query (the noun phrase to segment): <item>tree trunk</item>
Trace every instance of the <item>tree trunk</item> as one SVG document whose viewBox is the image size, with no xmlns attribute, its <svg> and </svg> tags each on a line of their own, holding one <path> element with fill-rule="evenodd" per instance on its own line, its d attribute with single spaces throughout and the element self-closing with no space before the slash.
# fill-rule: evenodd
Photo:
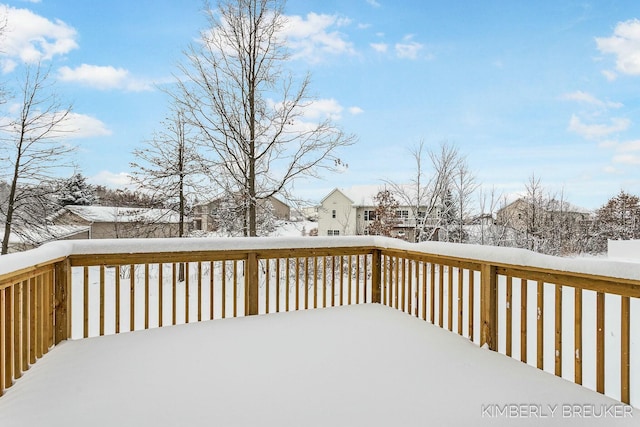
<svg viewBox="0 0 640 427">
<path fill-rule="evenodd" d="M 4 255 L 8 253 L 8 246 L 11 232 L 14 210 L 15 212 L 15 199 L 17 188 L 17 184 L 19 176 L 19 170 L 21 159 L 22 146 L 24 138 L 21 134 L 17 152 L 18 154 L 15 163 L 13 176 L 9 195 L 6 219 L 5 221 L 4 232 L 1 251 L 0 255 Z"/>
</svg>

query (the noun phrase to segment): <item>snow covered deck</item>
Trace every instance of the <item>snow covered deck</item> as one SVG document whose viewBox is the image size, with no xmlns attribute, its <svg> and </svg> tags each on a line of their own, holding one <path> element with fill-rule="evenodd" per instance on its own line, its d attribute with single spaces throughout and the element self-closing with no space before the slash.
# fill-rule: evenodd
<svg viewBox="0 0 640 427">
<path fill-rule="evenodd" d="M 627 423 L 632 413 L 627 404 L 640 407 L 640 270 L 637 263 L 609 260 L 556 258 L 513 249 L 437 243 L 413 244 L 371 236 L 347 238 L 141 239 L 55 242 L 32 251 L 0 257 L 0 427 L 25 420 L 26 425 L 85 425 L 69 417 L 95 416 L 106 424 L 140 426 L 140 420 L 108 423 L 118 417 L 144 413 L 151 425 L 155 416 L 171 425 L 199 425 L 189 417 L 203 416 L 201 426 L 219 419 L 221 425 L 254 424 L 254 418 L 269 425 L 308 424 L 424 425 L 428 420 L 479 423 L 512 422 L 514 418 L 534 421 Z M 54 417 L 37 423 L 39 416 Z"/>
<path fill-rule="evenodd" d="M 56 346 L 0 398 L 0 427 L 66 426 L 380 426 L 577 425 L 638 426 L 640 412 L 615 400 L 498 353 L 477 346 L 464 338 L 382 304 L 365 304 L 209 321 L 65 342 Z"/>
</svg>

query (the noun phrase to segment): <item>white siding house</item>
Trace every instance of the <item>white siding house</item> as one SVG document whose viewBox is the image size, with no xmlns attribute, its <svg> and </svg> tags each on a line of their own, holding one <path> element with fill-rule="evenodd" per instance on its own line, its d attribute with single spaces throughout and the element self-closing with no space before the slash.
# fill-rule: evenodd
<svg viewBox="0 0 640 427">
<path fill-rule="evenodd" d="M 374 199 L 378 192 L 384 190 L 385 186 L 358 186 L 341 189 L 335 188 L 322 200 L 318 210 L 318 236 L 347 235 L 363 235 L 374 218 L 374 213 L 376 206 Z M 412 240 L 414 235 L 416 224 L 415 207 L 403 205 L 400 197 L 396 196 L 396 200 L 399 204 L 396 214 L 398 223 L 394 230 L 394 237 Z M 418 209 L 418 215 L 423 219 L 425 210 Z"/>
<path fill-rule="evenodd" d="M 322 200 L 321 205 L 318 210 L 318 236 L 324 236 L 347 235 L 353 235 L 357 234 L 356 225 L 356 220 L 357 210 L 353 200 L 344 194 L 344 192 L 338 189 L 334 189 L 331 193 Z"/>
</svg>

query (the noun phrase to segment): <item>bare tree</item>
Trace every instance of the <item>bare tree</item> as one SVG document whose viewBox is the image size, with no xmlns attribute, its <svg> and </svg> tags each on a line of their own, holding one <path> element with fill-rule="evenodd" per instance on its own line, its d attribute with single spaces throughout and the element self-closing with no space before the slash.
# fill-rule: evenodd
<svg viewBox="0 0 640 427">
<path fill-rule="evenodd" d="M 67 165 L 63 160 L 73 150 L 71 146 L 61 141 L 64 125 L 71 111 L 71 106 L 62 106 L 53 88 L 48 69 L 44 69 L 38 64 L 34 66 L 26 66 L 20 92 L 17 97 L 17 112 L 15 117 L 6 119 L 1 129 L 2 159 L 10 188 L 5 205 L 5 215 L 4 234 L 2 244 L 2 254 L 7 254 L 10 235 L 14 226 L 36 226 L 43 223 L 43 218 L 34 219 L 34 211 L 32 207 L 45 203 L 42 198 L 51 193 L 53 187 L 45 184 L 53 181 L 54 170 Z"/>
<path fill-rule="evenodd" d="M 201 166 L 200 156 L 197 151 L 195 135 L 192 129 L 186 121 L 182 110 L 173 110 L 171 117 L 162 123 L 163 129 L 155 133 L 143 149 L 138 149 L 133 152 L 138 161 L 131 163 L 132 171 L 132 180 L 145 190 L 151 193 L 153 199 L 161 201 L 165 207 L 171 207 L 179 213 L 179 237 L 186 235 L 185 221 L 188 211 L 188 199 L 196 196 L 202 187 L 203 172 Z"/>
<path fill-rule="evenodd" d="M 458 163 L 452 178 L 452 185 L 455 204 L 455 215 L 456 229 L 454 235 L 454 241 L 461 243 L 467 240 L 465 236 L 464 226 L 468 221 L 471 214 L 470 206 L 471 204 L 471 197 L 478 187 L 474 174 L 471 172 L 465 159 L 462 157 Z"/>
<path fill-rule="evenodd" d="M 296 84 L 294 76 L 283 68 L 289 57 L 282 31 L 285 24 L 282 0 L 222 0 L 216 12 L 208 6 L 206 11 L 210 28 L 201 32 L 199 43 L 193 44 L 185 53 L 186 61 L 180 67 L 180 76 L 176 77 L 178 89 L 176 99 L 193 123 L 200 131 L 208 149 L 211 163 L 212 176 L 222 188 L 232 192 L 240 192 L 246 201 L 246 224 L 245 235 L 256 236 L 257 202 L 276 194 L 285 194 L 294 180 L 306 176 L 316 176 L 320 169 L 332 169 L 336 164 L 335 149 L 354 143 L 354 138 L 335 127 L 330 118 L 314 123 L 304 116 L 314 101 L 309 95 L 310 80 L 308 75 Z"/>
<path fill-rule="evenodd" d="M 393 229 L 397 224 L 398 220 L 396 216 L 396 211 L 398 208 L 398 203 L 391 192 L 386 189 L 378 192 L 374 199 L 375 204 L 374 219 L 368 227 L 368 233 L 372 235 L 379 235 L 391 237 Z"/>
<path fill-rule="evenodd" d="M 509 240 L 513 232 L 512 224 L 513 218 L 503 213 L 498 222 L 498 211 L 508 205 L 506 196 L 500 193 L 493 187 L 487 191 L 481 187 L 478 193 L 479 208 L 480 212 L 479 216 L 480 234 L 475 242 L 483 245 L 504 246 L 508 246 L 513 243 Z"/>
<path fill-rule="evenodd" d="M 549 203 L 552 198 L 548 195 L 541 182 L 541 179 L 532 174 L 525 184 L 525 203 L 522 204 L 521 215 L 524 221 L 525 240 L 524 245 L 527 249 L 540 252 L 544 252 L 544 246 L 547 235 L 547 228 L 549 225 L 549 216 L 550 208 Z"/>
<path fill-rule="evenodd" d="M 415 219 L 415 241 L 431 240 L 443 223 L 443 218 L 452 213 L 445 210 L 454 208 L 453 204 L 445 205 L 444 200 L 451 192 L 455 173 L 464 161 L 456 147 L 445 142 L 440 144 L 437 150 L 426 150 L 423 140 L 418 145 L 410 150 L 411 156 L 415 162 L 416 168 L 408 185 L 389 182 L 387 183 L 402 206 L 409 206 Z M 430 170 L 425 168 L 425 164 L 430 164 Z"/>
<path fill-rule="evenodd" d="M 595 222 L 597 230 L 596 236 L 592 245 L 592 252 L 607 252 L 607 239 L 616 240 L 623 240 L 636 239 L 640 238 L 640 197 L 621 190 L 617 195 L 611 198 L 601 207 L 596 212 Z"/>
</svg>

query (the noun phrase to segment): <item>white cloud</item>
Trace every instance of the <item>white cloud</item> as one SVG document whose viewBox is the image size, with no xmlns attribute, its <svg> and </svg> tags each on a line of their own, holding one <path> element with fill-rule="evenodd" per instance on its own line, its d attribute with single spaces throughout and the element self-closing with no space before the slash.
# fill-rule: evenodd
<svg viewBox="0 0 640 427">
<path fill-rule="evenodd" d="M 404 37 L 403 42 L 399 43 L 396 43 L 395 47 L 396 55 L 400 58 L 413 59 L 417 59 L 420 53 L 424 47 L 424 45 L 413 40 L 413 35 L 408 35 Z"/>
<path fill-rule="evenodd" d="M 62 136 L 68 139 L 73 139 L 86 138 L 100 136 L 107 136 L 112 134 L 112 132 L 103 122 L 96 118 L 91 116 L 77 113 L 71 113 L 60 129 Z"/>
<path fill-rule="evenodd" d="M 1 65 L 3 72 L 7 73 L 15 68 L 17 60 L 28 63 L 34 63 L 40 60 L 48 60 L 57 55 L 63 55 L 79 47 L 76 41 L 77 34 L 76 30 L 60 20 L 51 21 L 26 9 L 19 9 L 7 6 L 7 25 L 1 51 Z"/>
<path fill-rule="evenodd" d="M 77 82 L 95 88 L 103 90 L 120 89 L 131 91 L 145 91 L 154 89 L 150 84 L 133 79 L 128 70 L 121 68 L 115 68 L 111 66 L 102 66 L 83 64 L 73 69 L 66 66 L 59 68 L 58 75 L 60 80 L 68 82 Z"/>
<path fill-rule="evenodd" d="M 608 125 L 604 124 L 584 124 L 577 115 L 572 115 L 568 128 L 569 130 L 589 139 L 593 139 L 607 136 L 608 135 L 628 129 L 631 123 L 629 119 L 623 118 L 615 118 L 611 119 L 611 124 Z"/>
<path fill-rule="evenodd" d="M 612 166 L 607 166 L 602 170 L 606 173 L 611 174 L 621 174 L 622 172 L 618 169 Z"/>
<path fill-rule="evenodd" d="M 58 122 L 55 128 L 50 131 L 48 137 L 68 140 L 75 139 L 111 135 L 111 131 L 103 122 L 96 118 L 91 116 L 72 112 L 68 114 L 66 118 L 62 119 L 63 111 L 47 114 L 43 114 L 40 119 L 43 125 L 53 122 Z M 5 132 L 14 126 L 9 124 L 14 120 L 10 117 L 0 117 L 0 127 L 6 126 Z M 20 104 L 11 104 L 8 109 L 10 113 L 14 113 L 20 110 Z"/>
<path fill-rule="evenodd" d="M 388 44 L 384 43 L 371 43 L 370 46 L 377 52 L 382 53 L 386 53 L 388 50 Z"/>
<path fill-rule="evenodd" d="M 599 107 L 612 108 L 620 108 L 624 105 L 622 103 L 609 101 L 603 101 L 597 98 L 591 94 L 586 92 L 580 91 L 569 93 L 562 95 L 561 99 L 574 101 L 581 102 L 594 105 Z"/>
<path fill-rule="evenodd" d="M 632 165 L 640 165 L 640 155 L 628 154 L 618 154 L 613 157 L 612 161 L 615 163 L 627 164 Z"/>
<path fill-rule="evenodd" d="M 377 8 L 381 7 L 381 5 L 378 1 L 374 0 L 366 0 L 369 5 L 375 8 Z"/>
<path fill-rule="evenodd" d="M 339 102 L 334 99 L 318 99 L 306 104 L 298 106 L 295 112 L 295 117 L 292 121 L 288 123 L 288 132 L 307 132 L 317 128 L 318 124 L 326 120 L 337 121 L 341 119 L 344 108 Z M 281 102 L 276 102 L 272 100 L 268 100 L 268 104 L 270 108 L 279 109 L 283 107 Z M 353 107 L 348 110 L 352 114 L 358 114 L 354 109 L 359 107 Z"/>
<path fill-rule="evenodd" d="M 333 120 L 340 120 L 343 107 L 334 99 L 320 99 L 313 102 L 304 108 L 303 114 L 305 118 L 314 120 L 315 121 L 329 118 Z"/>
<path fill-rule="evenodd" d="M 636 75 L 640 75 L 640 20 L 636 19 L 632 19 L 624 22 L 618 22 L 611 37 L 601 38 L 596 38 L 597 48 L 603 53 L 616 55 L 616 69 L 623 74 Z"/>
<path fill-rule="evenodd" d="M 318 62 L 326 55 L 353 55 L 356 53 L 352 43 L 347 40 L 345 35 L 337 30 L 337 28 L 348 26 L 352 21 L 346 18 L 335 15 L 309 13 L 305 18 L 298 16 L 288 16 L 284 27 L 283 32 L 287 45 L 292 49 L 294 58 L 303 59 L 312 62 Z"/>
<path fill-rule="evenodd" d="M 131 177 L 128 173 L 124 172 L 115 173 L 107 170 L 103 170 L 97 174 L 88 178 L 89 182 L 94 185 L 102 185 L 111 188 L 116 188 L 125 186 L 132 185 Z"/>
<path fill-rule="evenodd" d="M 364 113 L 364 111 L 362 108 L 355 106 L 348 108 L 350 114 L 354 115 L 358 115 Z"/>
<path fill-rule="evenodd" d="M 617 75 L 615 72 L 608 70 L 604 70 L 601 72 L 605 78 L 609 81 L 613 81 L 617 79 Z"/>
<path fill-rule="evenodd" d="M 609 140 L 601 142 L 597 145 L 602 148 L 607 148 L 614 149 L 618 152 L 631 152 L 640 151 L 640 140 L 632 140 L 621 142 L 613 140 Z"/>
</svg>

